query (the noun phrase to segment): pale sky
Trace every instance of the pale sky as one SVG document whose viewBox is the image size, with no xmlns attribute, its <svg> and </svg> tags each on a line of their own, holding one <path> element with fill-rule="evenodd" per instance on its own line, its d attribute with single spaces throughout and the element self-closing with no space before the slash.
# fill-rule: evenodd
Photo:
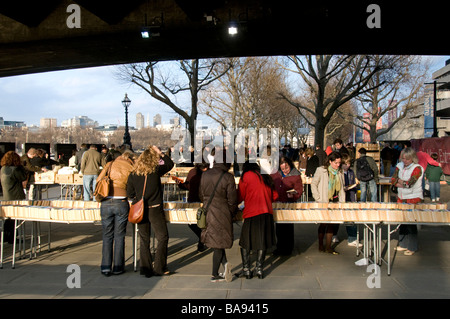
<svg viewBox="0 0 450 319">
<path fill-rule="evenodd" d="M 27 126 L 34 125 L 39 126 L 40 118 L 56 118 L 58 127 L 64 120 L 78 116 L 86 116 L 96 121 L 101 125 L 110 124 L 117 124 L 124 125 L 124 109 L 121 102 L 126 92 L 132 101 L 129 109 L 129 126 L 135 126 L 137 113 L 140 112 L 144 115 L 146 124 L 148 114 L 152 126 L 154 114 L 160 113 L 164 124 L 177 115 L 167 106 L 150 97 L 146 92 L 136 86 L 122 83 L 114 77 L 115 66 L 102 67 L 50 72 L 0 78 L 0 117 L 7 121 L 24 121 Z M 432 58 L 432 72 L 445 66 L 445 62 L 450 56 L 437 56 Z M 212 120 L 202 117 L 203 125 L 216 126 Z M 189 103 L 188 98 L 184 103 Z"/>
</svg>

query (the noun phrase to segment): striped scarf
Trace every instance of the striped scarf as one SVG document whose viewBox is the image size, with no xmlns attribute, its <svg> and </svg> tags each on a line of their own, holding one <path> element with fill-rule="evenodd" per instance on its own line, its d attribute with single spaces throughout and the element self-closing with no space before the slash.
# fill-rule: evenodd
<svg viewBox="0 0 450 319">
<path fill-rule="evenodd" d="M 341 188 L 341 182 L 339 176 L 339 170 L 337 169 L 333 169 L 330 165 L 328 168 L 328 174 L 329 178 L 328 185 L 328 196 L 329 200 L 333 200 L 333 197 L 335 193 L 339 193 L 339 192 Z"/>
</svg>

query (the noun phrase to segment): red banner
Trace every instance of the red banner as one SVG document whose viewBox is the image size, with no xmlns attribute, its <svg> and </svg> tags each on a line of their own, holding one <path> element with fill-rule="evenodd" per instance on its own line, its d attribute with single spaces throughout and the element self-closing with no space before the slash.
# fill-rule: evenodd
<svg viewBox="0 0 450 319">
<path fill-rule="evenodd" d="M 450 175 L 450 136 L 445 137 L 435 138 L 427 138 L 423 139 L 411 140 L 412 148 L 416 151 L 422 151 L 427 153 L 430 155 L 435 152 L 438 156 L 437 163 L 438 161 L 441 165 L 445 175 Z"/>
</svg>

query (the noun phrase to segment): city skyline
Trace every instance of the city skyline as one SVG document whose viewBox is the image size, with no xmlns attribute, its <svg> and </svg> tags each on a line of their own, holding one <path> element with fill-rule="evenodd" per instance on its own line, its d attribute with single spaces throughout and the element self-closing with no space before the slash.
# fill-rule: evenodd
<svg viewBox="0 0 450 319">
<path fill-rule="evenodd" d="M 57 118 L 58 127 L 65 120 L 79 116 L 86 116 L 98 122 L 100 126 L 114 124 L 122 127 L 125 123 L 124 107 L 121 102 L 126 92 L 131 100 L 131 104 L 128 110 L 128 121 L 130 126 L 136 126 L 136 114 L 140 112 L 146 117 L 148 113 L 151 118 L 159 112 L 165 122 L 178 115 L 166 105 L 150 97 L 147 93 L 128 83 L 122 83 L 116 79 L 114 74 L 117 70 L 115 66 L 106 66 L 104 67 L 86 68 L 70 70 L 48 72 L 0 78 L 0 93 L 3 97 L 0 109 L 0 115 L 6 121 L 23 121 L 28 126 L 40 126 L 40 118 Z"/>
</svg>

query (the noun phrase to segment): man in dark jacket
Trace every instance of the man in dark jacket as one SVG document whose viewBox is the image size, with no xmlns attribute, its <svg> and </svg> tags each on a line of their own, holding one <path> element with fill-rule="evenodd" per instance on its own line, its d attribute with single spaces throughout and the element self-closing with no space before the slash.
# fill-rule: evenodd
<svg viewBox="0 0 450 319">
<path fill-rule="evenodd" d="M 333 143 L 334 146 L 336 151 L 338 151 L 341 155 L 345 154 L 349 155 L 349 153 L 346 147 L 343 145 L 343 141 L 340 139 L 336 139 Z"/>
<path fill-rule="evenodd" d="M 319 159 L 319 166 L 323 166 L 326 160 L 327 156 L 326 152 L 325 152 L 320 144 L 317 144 L 316 147 L 315 153 Z"/>
<path fill-rule="evenodd" d="M 385 143 L 385 147 L 381 150 L 380 157 L 381 157 L 384 169 L 384 176 L 390 176 L 390 173 L 391 169 L 394 159 L 395 153 L 394 155 L 394 150 L 389 143 Z"/>
<path fill-rule="evenodd" d="M 34 197 L 36 193 L 35 188 L 34 181 L 35 183 L 35 173 L 38 172 L 42 172 L 42 168 L 39 166 L 34 165 L 31 163 L 31 159 L 35 158 L 37 155 L 37 150 L 34 148 L 30 148 L 27 152 L 27 153 L 21 156 L 21 162 L 25 169 L 27 173 L 28 182 L 27 183 L 26 187 L 28 194 L 28 199 L 31 200 L 35 199 Z"/>
<path fill-rule="evenodd" d="M 360 157 L 355 161 L 353 170 L 356 176 L 360 183 L 361 197 L 361 202 L 366 202 L 367 193 L 370 189 L 371 199 L 372 203 L 377 201 L 377 184 L 379 180 L 378 167 L 375 161 L 372 157 L 366 155 L 367 151 L 365 148 L 360 148 L 359 151 Z M 358 167 L 364 164 L 358 165 L 361 161 L 367 161 L 370 168 L 371 173 L 371 177 L 365 179 L 367 180 L 362 180 L 361 174 L 364 173 L 359 171 Z"/>
</svg>

